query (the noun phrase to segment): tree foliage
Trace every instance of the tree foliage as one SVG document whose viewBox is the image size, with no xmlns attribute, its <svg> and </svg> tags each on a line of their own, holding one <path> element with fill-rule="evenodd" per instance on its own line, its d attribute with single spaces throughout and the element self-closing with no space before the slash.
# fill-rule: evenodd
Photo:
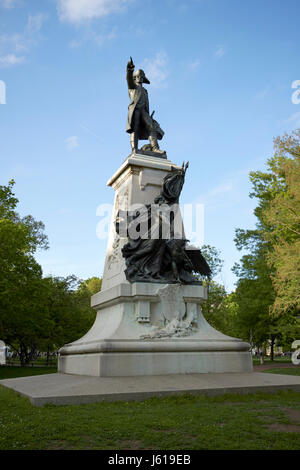
<svg viewBox="0 0 300 470">
<path fill-rule="evenodd" d="M 258 204 L 254 211 L 257 219 L 256 228 L 251 230 L 236 229 L 235 241 L 237 248 L 246 250 L 239 263 L 235 265 L 233 269 L 238 278 L 236 296 L 239 307 L 239 320 L 244 333 L 254 344 L 258 345 L 268 340 L 273 348 L 275 340 L 279 343 L 299 334 L 299 323 L 295 315 L 300 305 L 300 294 L 299 290 L 300 280 L 300 232 L 299 228 L 300 218 L 300 132 L 296 131 L 290 136 L 286 135 L 282 138 L 274 139 L 274 156 L 267 161 L 267 172 L 258 171 L 249 173 L 253 188 L 249 196 L 257 199 Z"/>
<path fill-rule="evenodd" d="M 18 353 L 22 364 L 27 364 L 37 356 L 40 351 L 54 351 L 64 344 L 77 339 L 89 330 L 94 320 L 95 313 L 90 306 L 90 298 L 94 290 L 100 290 L 102 281 L 98 278 L 93 278 L 86 281 L 79 281 L 75 276 L 59 277 L 42 277 L 42 271 L 41 267 L 34 258 L 34 254 L 38 248 L 46 249 L 48 245 L 47 237 L 44 233 L 44 225 L 29 215 L 21 218 L 16 211 L 18 201 L 13 192 L 14 180 L 6 186 L 0 186 L 0 336 L 10 347 Z"/>
<path fill-rule="evenodd" d="M 276 180 L 279 188 L 275 193 L 270 185 L 266 188 L 270 194 L 270 201 L 268 209 L 264 208 L 262 212 L 263 221 L 271 228 L 263 233 L 271 247 L 267 257 L 268 264 L 272 269 L 272 279 L 276 295 L 272 311 L 275 315 L 288 315 L 300 311 L 300 129 L 289 135 L 285 134 L 282 138 L 275 139 L 275 154 L 268 162 L 269 173 L 272 180 Z"/>
<path fill-rule="evenodd" d="M 219 331 L 227 335 L 235 337 L 239 337 L 241 332 L 237 320 L 238 308 L 235 293 L 228 294 L 223 284 L 219 283 L 214 280 L 202 281 L 208 289 L 208 298 L 202 305 L 202 311 L 204 316 L 210 324 L 212 326 Z M 223 266 L 223 262 L 220 251 L 209 245 L 204 245 L 201 249 L 203 255 L 207 261 L 211 268 L 213 277 L 216 277 L 221 271 Z"/>
<path fill-rule="evenodd" d="M 13 192 L 14 181 L 12 179 L 7 186 L 0 186 L 0 263 L 1 267 L 0 276 L 0 335 L 9 345 L 19 337 L 20 350 L 23 346 L 23 339 L 30 328 L 32 330 L 35 323 L 34 319 L 38 309 L 36 300 L 39 298 L 38 287 L 43 272 L 33 256 L 38 247 L 47 248 L 47 238 L 43 232 L 44 228 L 43 222 L 36 222 L 32 216 L 21 218 L 15 210 L 18 202 Z M 30 332 L 31 339 L 35 333 Z"/>
<path fill-rule="evenodd" d="M 233 329 L 230 323 L 232 319 L 231 314 L 233 312 L 224 286 L 214 280 L 203 280 L 203 284 L 208 288 L 208 298 L 202 305 L 202 311 L 204 316 L 211 325 L 218 330 L 219 330 L 226 334 L 230 334 Z M 220 251 L 209 245 L 204 245 L 200 248 L 202 253 L 210 267 L 212 272 L 212 277 L 216 277 L 220 272 L 223 265 L 223 261 L 220 256 L 221 256 Z"/>
</svg>

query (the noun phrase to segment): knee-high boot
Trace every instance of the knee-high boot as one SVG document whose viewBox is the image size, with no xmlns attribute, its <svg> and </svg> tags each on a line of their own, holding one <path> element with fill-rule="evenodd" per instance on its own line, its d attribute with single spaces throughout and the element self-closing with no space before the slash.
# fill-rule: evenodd
<svg viewBox="0 0 300 470">
<path fill-rule="evenodd" d="M 132 132 L 130 135 L 130 139 L 131 147 L 133 152 L 138 152 L 138 139 L 135 132 Z"/>
<path fill-rule="evenodd" d="M 150 135 L 149 138 L 150 143 L 152 151 L 156 153 L 163 154 L 166 152 L 160 149 L 158 144 L 156 135 Z"/>
</svg>

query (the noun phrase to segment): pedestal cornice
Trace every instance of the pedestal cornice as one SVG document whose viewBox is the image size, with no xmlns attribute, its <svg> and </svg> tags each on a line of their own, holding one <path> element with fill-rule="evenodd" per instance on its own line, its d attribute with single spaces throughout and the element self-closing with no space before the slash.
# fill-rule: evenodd
<svg viewBox="0 0 300 470">
<path fill-rule="evenodd" d="M 135 168 L 137 173 L 142 169 L 146 168 L 156 170 L 160 170 L 168 172 L 171 170 L 171 166 L 177 169 L 180 169 L 180 167 L 173 164 L 170 160 L 164 159 L 158 157 L 148 156 L 136 153 L 129 155 L 122 165 L 120 167 L 108 181 L 106 186 L 111 186 L 115 188 L 115 185 L 119 186 L 120 184 L 119 179 L 122 174 L 122 182 L 124 174 L 125 179 L 132 174 Z"/>
</svg>

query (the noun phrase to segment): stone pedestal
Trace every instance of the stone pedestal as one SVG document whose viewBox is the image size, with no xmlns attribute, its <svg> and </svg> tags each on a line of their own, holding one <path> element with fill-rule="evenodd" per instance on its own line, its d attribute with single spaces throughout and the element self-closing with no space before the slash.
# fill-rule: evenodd
<svg viewBox="0 0 300 470">
<path fill-rule="evenodd" d="M 123 164 L 107 183 L 107 185 L 113 187 L 115 194 L 114 208 L 107 249 L 102 284 L 102 290 L 106 290 L 122 283 L 127 283 L 126 277 L 124 272 L 125 268 L 125 261 L 120 250 L 127 240 L 119 237 L 115 230 L 114 223 L 117 214 L 119 210 L 127 210 L 135 204 L 150 204 L 154 202 L 155 197 L 159 195 L 162 185 L 164 177 L 172 171 L 171 167 L 179 168 L 166 158 L 161 158 L 137 154 L 133 154 L 127 158 Z"/>
<path fill-rule="evenodd" d="M 217 331 L 208 324 L 201 312 L 201 303 L 207 299 L 207 289 L 200 285 L 187 285 L 137 282 L 129 283 L 126 279 L 124 271 L 125 263 L 120 249 L 126 241 L 118 236 L 112 223 L 108 244 L 101 291 L 92 297 L 92 307 L 98 311 L 94 325 L 87 334 L 80 339 L 63 347 L 60 351 L 58 371 L 64 373 L 107 377 L 114 376 L 128 376 L 230 372 L 248 372 L 252 370 L 252 360 L 249 350 L 250 346 L 238 339 L 229 337 Z M 113 221 L 119 209 L 127 210 L 134 203 L 150 204 L 160 192 L 164 176 L 171 171 L 171 166 L 176 167 L 169 160 L 150 156 L 136 154 L 128 157 L 108 183 L 115 191 L 115 199 Z"/>
</svg>

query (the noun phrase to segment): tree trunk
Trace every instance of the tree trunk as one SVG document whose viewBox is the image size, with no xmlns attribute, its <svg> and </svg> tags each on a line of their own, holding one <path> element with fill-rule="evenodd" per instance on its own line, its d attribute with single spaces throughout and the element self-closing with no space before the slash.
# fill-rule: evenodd
<svg viewBox="0 0 300 470">
<path fill-rule="evenodd" d="M 26 347 L 22 344 L 21 344 L 19 349 L 18 354 L 20 360 L 20 364 L 22 368 L 23 367 L 26 366 L 27 362 L 27 351 Z"/>
<path fill-rule="evenodd" d="M 274 360 L 274 352 L 275 338 L 272 334 L 271 337 L 271 341 L 270 354 L 270 358 L 273 363 Z"/>
<path fill-rule="evenodd" d="M 48 367 L 49 363 L 50 349 L 49 344 L 47 350 L 46 364 Z"/>
<path fill-rule="evenodd" d="M 20 343 L 20 347 L 18 352 L 19 360 L 20 358 L 20 363 L 22 367 L 27 366 L 33 361 L 37 352 L 37 350 L 34 345 L 30 350 L 24 345 L 25 344 Z"/>
<path fill-rule="evenodd" d="M 265 351 L 263 346 L 261 349 L 260 356 L 260 364 L 263 365 L 264 363 L 264 355 Z"/>
</svg>

